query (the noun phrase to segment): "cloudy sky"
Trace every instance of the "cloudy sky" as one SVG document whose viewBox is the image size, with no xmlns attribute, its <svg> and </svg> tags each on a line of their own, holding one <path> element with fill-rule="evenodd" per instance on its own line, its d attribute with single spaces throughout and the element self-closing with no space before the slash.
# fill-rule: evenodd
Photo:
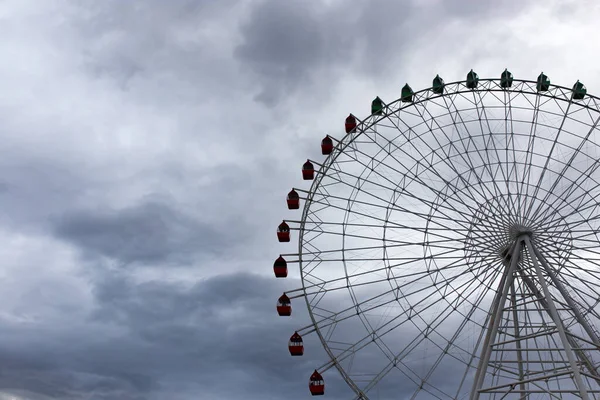
<svg viewBox="0 0 600 400">
<path fill-rule="evenodd" d="M 534 79 L 543 70 L 555 83 L 570 86 L 579 78 L 593 95 L 600 93 L 598 22 L 600 11 L 598 1 L 362 0 L 218 0 L 75 1 L 0 0 L 0 256 L 2 295 L 0 306 L 0 400 L 83 399 L 187 400 L 196 399 L 307 399 L 307 380 L 312 370 L 327 361 L 315 337 L 306 337 L 307 353 L 302 359 L 291 359 L 285 346 L 293 330 L 309 323 L 306 311 L 297 306 L 292 319 L 280 319 L 273 306 L 282 291 L 299 286 L 297 270 L 284 282 L 273 278 L 272 264 L 277 255 L 294 247 L 276 243 L 275 228 L 282 218 L 291 218 L 283 199 L 292 186 L 303 186 L 299 168 L 308 157 L 319 158 L 319 142 L 326 133 L 340 138 L 346 114 L 366 115 L 372 98 L 395 99 L 406 81 L 416 90 L 427 87 L 438 72 L 447 82 L 463 79 L 472 67 L 482 77 L 498 77 L 507 66 L 517 78 Z M 351 394 L 335 370 L 327 371 L 328 399 L 347 399 Z"/>
</svg>

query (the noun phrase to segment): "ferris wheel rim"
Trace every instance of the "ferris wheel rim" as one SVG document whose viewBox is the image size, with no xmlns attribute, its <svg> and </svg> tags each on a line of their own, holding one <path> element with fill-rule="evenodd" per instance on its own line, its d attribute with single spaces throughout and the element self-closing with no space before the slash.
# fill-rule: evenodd
<svg viewBox="0 0 600 400">
<path fill-rule="evenodd" d="M 350 146 L 366 131 L 392 115 L 398 114 L 403 110 L 431 100 L 447 97 L 464 93 L 503 92 L 508 94 L 517 93 L 532 95 L 565 102 L 575 102 L 581 107 L 590 109 L 600 113 L 598 102 L 600 98 L 586 93 L 586 101 L 574 100 L 571 95 L 572 89 L 562 86 L 552 84 L 548 90 L 543 92 L 535 90 L 536 81 L 513 79 L 512 87 L 504 88 L 500 86 L 501 79 L 489 78 L 480 79 L 476 88 L 472 89 L 466 87 L 466 80 L 457 81 L 445 84 L 443 94 L 434 94 L 431 87 L 414 93 L 413 101 L 402 104 L 401 97 L 385 106 L 386 110 L 400 102 L 400 107 L 391 113 L 385 113 L 380 116 L 371 115 L 358 123 L 355 132 L 348 132 L 334 147 L 334 151 L 321 163 L 316 163 L 320 168 L 309 190 L 303 192 L 307 193 L 306 199 L 299 224 L 298 250 L 300 274 L 302 289 L 312 325 L 330 359 L 323 367 L 329 368 L 334 365 L 346 382 L 356 393 L 359 398 L 367 398 L 365 393 L 355 383 L 344 368 L 337 361 L 322 333 L 318 326 L 318 321 L 314 314 L 307 295 L 307 287 L 303 271 L 303 244 L 306 220 L 317 189 L 335 161 Z M 523 86 L 530 85 L 527 90 L 515 90 L 519 85 Z M 452 91 L 447 90 L 454 86 L 458 90 Z M 425 96 L 428 92 L 433 96 Z M 368 118 L 372 119 L 366 123 Z M 488 87 L 484 87 L 487 82 Z M 561 92 L 559 96 L 556 92 Z M 590 106 L 594 102 L 594 107 Z"/>
</svg>

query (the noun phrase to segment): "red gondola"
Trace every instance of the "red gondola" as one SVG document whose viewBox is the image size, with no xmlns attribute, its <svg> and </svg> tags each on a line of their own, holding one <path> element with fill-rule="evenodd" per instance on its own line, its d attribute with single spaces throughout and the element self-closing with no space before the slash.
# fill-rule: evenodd
<svg viewBox="0 0 600 400">
<path fill-rule="evenodd" d="M 323 377 L 320 375 L 316 369 L 310 377 L 309 382 L 309 388 L 312 395 L 324 395 L 324 386 L 325 388 Z"/>
<path fill-rule="evenodd" d="M 357 126 L 356 119 L 351 113 L 346 119 L 345 122 L 345 129 L 346 133 L 356 132 L 355 131 Z"/>
<path fill-rule="evenodd" d="M 280 256 L 275 260 L 273 268 L 275 275 L 278 278 L 282 278 L 287 277 L 288 273 L 286 260 L 281 256 Z"/>
<path fill-rule="evenodd" d="M 306 180 L 313 180 L 314 178 L 314 172 L 315 172 L 313 164 L 308 160 L 307 161 L 303 166 L 302 171 L 303 179 Z"/>
<path fill-rule="evenodd" d="M 279 242 L 289 242 L 290 240 L 290 229 L 288 225 L 284 220 L 278 227 L 277 234 L 277 235 Z"/>
<path fill-rule="evenodd" d="M 299 209 L 299 194 L 293 189 L 288 193 L 287 197 L 287 201 L 288 209 Z"/>
<path fill-rule="evenodd" d="M 278 300 L 276 308 L 279 315 L 280 316 L 290 316 L 292 311 L 291 304 L 291 302 L 288 296 L 284 293 Z"/>
<path fill-rule="evenodd" d="M 296 331 L 291 337 L 289 341 L 288 347 L 291 355 L 294 356 L 302 356 L 304 351 L 303 342 L 302 338 Z"/>
<path fill-rule="evenodd" d="M 333 150 L 333 142 L 331 138 L 328 135 L 322 140 L 321 145 L 322 154 L 325 155 L 331 154 Z"/>
</svg>

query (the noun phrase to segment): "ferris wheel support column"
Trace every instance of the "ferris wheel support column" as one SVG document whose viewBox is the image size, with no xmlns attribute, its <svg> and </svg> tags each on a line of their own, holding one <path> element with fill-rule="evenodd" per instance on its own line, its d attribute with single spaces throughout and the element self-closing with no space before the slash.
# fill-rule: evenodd
<svg viewBox="0 0 600 400">
<path fill-rule="evenodd" d="M 514 326 L 514 333 L 516 341 L 515 343 L 517 351 L 517 359 L 519 372 L 519 376 L 521 395 L 520 399 L 523 400 L 527 398 L 526 385 L 524 381 L 523 358 L 521 344 L 519 339 L 520 335 L 519 333 L 520 329 L 518 321 L 518 312 L 516 307 L 517 301 L 514 284 L 514 280 L 511 285 L 511 298 Z"/>
<path fill-rule="evenodd" d="M 589 336 L 591 340 L 596 346 L 600 347 L 600 340 L 597 335 L 595 330 L 590 325 L 566 290 L 563 284 L 558 279 L 543 255 L 534 247 L 535 257 L 539 260 L 546 272 L 573 312 L 577 320 Z M 595 377 L 596 381 L 600 384 L 600 375 L 597 370 L 592 361 L 583 353 L 581 355 L 591 374 Z"/>
<path fill-rule="evenodd" d="M 563 285 L 558 279 L 553 271 L 550 267 L 546 260 L 539 252 L 536 248 L 534 248 L 535 254 L 538 259 L 556 287 L 559 291 L 575 315 L 577 320 L 582 326 L 593 342 L 596 346 L 600 346 L 600 339 L 584 317 L 577 306 L 568 293 Z"/>
<path fill-rule="evenodd" d="M 538 262 L 538 258 L 534 248 L 528 236 L 524 236 L 524 241 L 532 260 L 533 265 L 548 305 L 548 310 L 556 326 L 571 368 L 572 373 L 578 388 L 581 398 L 585 400 L 589 400 L 588 394 L 581 377 L 580 371 L 577 365 L 576 359 L 567 336 L 562 322 L 550 293 Z"/>
<path fill-rule="evenodd" d="M 502 317 L 505 302 L 508 296 L 509 290 L 513 285 L 514 277 L 514 272 L 518 263 L 520 253 L 523 246 L 522 238 L 518 238 L 515 242 L 511 255 L 511 264 L 506 266 L 504 274 L 501 280 L 501 284 L 493 305 L 491 312 L 492 315 L 484 343 L 479 363 L 475 375 L 473 387 L 469 400 L 478 400 L 480 395 L 480 391 L 482 387 L 492 351 L 492 343 L 494 343 Z"/>
</svg>

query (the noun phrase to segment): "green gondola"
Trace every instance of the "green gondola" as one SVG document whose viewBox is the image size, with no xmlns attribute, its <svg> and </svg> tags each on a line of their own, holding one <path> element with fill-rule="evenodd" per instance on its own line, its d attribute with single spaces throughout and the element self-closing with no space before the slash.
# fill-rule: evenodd
<svg viewBox="0 0 600 400">
<path fill-rule="evenodd" d="M 384 105 L 382 101 L 379 97 L 376 97 L 372 102 L 371 107 L 371 111 L 372 115 L 382 115 L 383 111 Z"/>
<path fill-rule="evenodd" d="M 578 100 L 580 100 L 584 98 L 587 92 L 587 90 L 583 84 L 578 80 L 573 87 L 573 99 Z"/>
<path fill-rule="evenodd" d="M 550 86 L 550 81 L 548 77 L 542 72 L 538 77 L 536 87 L 538 92 L 541 92 L 548 91 Z"/>
<path fill-rule="evenodd" d="M 513 74 L 506 69 L 505 70 L 501 75 L 500 82 L 502 88 L 508 88 L 512 86 L 513 80 Z"/>
<path fill-rule="evenodd" d="M 432 87 L 432 91 L 437 94 L 443 94 L 445 85 L 443 79 L 437 75 L 436 76 L 433 80 Z"/>
<path fill-rule="evenodd" d="M 402 89 L 401 94 L 401 101 L 404 102 L 412 102 L 413 100 L 414 91 L 412 89 L 407 83 Z"/>
<path fill-rule="evenodd" d="M 477 86 L 479 79 L 478 75 L 472 70 L 467 74 L 466 84 L 467 88 L 471 89 L 475 89 Z"/>
</svg>

